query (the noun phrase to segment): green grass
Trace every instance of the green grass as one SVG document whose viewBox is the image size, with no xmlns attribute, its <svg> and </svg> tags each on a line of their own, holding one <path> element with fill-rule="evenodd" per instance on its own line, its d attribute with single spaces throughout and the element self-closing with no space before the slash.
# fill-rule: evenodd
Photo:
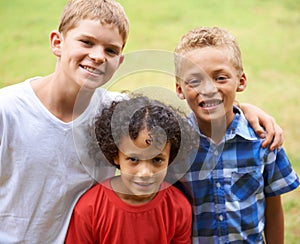
<svg viewBox="0 0 300 244">
<path fill-rule="evenodd" d="M 128 15 L 131 23 L 131 27 L 129 39 L 124 51 L 127 55 L 135 51 L 155 49 L 172 52 L 182 35 L 196 26 L 219 26 L 229 30 L 238 38 L 243 56 L 244 66 L 248 79 L 248 87 L 245 92 L 239 95 L 237 99 L 258 105 L 274 116 L 285 132 L 285 142 L 284 146 L 296 171 L 300 174 L 300 144 L 298 140 L 300 136 L 300 109 L 300 74 L 299 70 L 300 50 L 300 0 L 253 0 L 249 1 L 231 0 L 222 1 L 216 0 L 187 0 L 183 1 L 165 0 L 140 1 L 136 0 L 120 0 Z M 1 54 L 0 63 L 0 87 L 19 82 L 29 77 L 39 75 L 45 75 L 53 71 L 56 60 L 50 51 L 48 37 L 50 31 L 57 28 L 59 16 L 66 1 L 34 0 L 0 1 L 0 50 Z M 138 87 L 152 86 L 163 86 L 172 91 L 174 90 L 174 84 L 171 77 L 161 73 L 147 71 L 128 75 L 107 87 L 116 90 L 127 89 L 134 90 Z M 286 224 L 286 244 L 297 244 L 300 239 L 300 189 L 283 196 Z M 149 60 L 156 64 L 159 60 Z"/>
</svg>

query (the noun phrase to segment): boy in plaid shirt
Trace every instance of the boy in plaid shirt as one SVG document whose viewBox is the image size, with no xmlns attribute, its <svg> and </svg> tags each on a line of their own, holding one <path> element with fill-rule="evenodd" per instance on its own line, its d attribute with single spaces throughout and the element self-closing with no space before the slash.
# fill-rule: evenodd
<svg viewBox="0 0 300 244">
<path fill-rule="evenodd" d="M 242 111 L 234 104 L 236 92 L 241 92 L 246 88 L 247 80 L 243 69 L 240 50 L 233 36 L 225 30 L 216 27 L 212 28 L 197 28 L 184 35 L 175 51 L 176 83 L 176 90 L 179 98 L 185 99 L 192 111 L 190 118 L 191 122 L 198 131 L 200 138 L 200 145 L 198 153 L 190 170 L 185 177 L 192 189 L 194 217 L 193 232 L 193 243 L 265 243 L 283 243 L 284 231 L 283 211 L 281 201 L 281 194 L 288 192 L 298 187 L 299 181 L 283 149 L 270 150 L 261 146 L 263 140 L 256 135 L 244 116 Z"/>
</svg>

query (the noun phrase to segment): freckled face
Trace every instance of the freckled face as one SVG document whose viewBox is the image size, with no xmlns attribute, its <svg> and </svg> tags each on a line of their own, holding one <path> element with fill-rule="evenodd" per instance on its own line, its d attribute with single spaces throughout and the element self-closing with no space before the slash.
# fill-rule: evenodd
<svg viewBox="0 0 300 244">
<path fill-rule="evenodd" d="M 124 58 L 121 56 L 122 48 L 124 43 L 122 38 L 119 33 L 118 28 L 113 25 L 107 24 L 102 24 L 98 21 L 94 20 L 81 20 L 76 27 L 70 30 L 64 35 L 57 33 L 52 37 L 52 41 L 56 44 L 53 49 L 53 53 L 58 56 L 61 68 L 61 76 L 67 81 L 69 85 L 75 85 L 80 87 L 84 86 L 88 88 L 94 89 L 106 83 L 112 76 Z M 58 40 L 53 40 L 53 38 Z"/>
<path fill-rule="evenodd" d="M 148 132 L 144 130 L 140 132 L 136 140 L 132 141 L 129 137 L 124 137 L 121 142 L 118 158 L 115 159 L 115 163 L 120 166 L 121 178 L 124 187 L 123 191 L 132 196 L 132 201 L 141 202 L 149 201 L 157 192 L 166 175 L 169 161 L 170 147 L 169 143 L 166 144 L 160 152 L 153 156 L 153 152 L 146 142 L 147 139 L 149 139 Z"/>
</svg>

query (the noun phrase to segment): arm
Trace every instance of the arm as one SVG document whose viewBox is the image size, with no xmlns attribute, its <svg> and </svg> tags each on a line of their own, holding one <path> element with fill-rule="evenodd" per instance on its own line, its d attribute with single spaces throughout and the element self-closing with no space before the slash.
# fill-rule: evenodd
<svg viewBox="0 0 300 244">
<path fill-rule="evenodd" d="M 283 244 L 284 242 L 284 216 L 281 202 L 281 198 L 280 195 L 278 196 L 272 197 L 268 197 L 267 196 L 266 201 L 265 220 L 266 219 L 265 223 L 264 236 L 265 234 L 266 243 L 277 244 Z"/>
<path fill-rule="evenodd" d="M 280 127 L 276 122 L 274 118 L 256 106 L 249 104 L 243 103 L 239 105 L 241 109 L 245 115 L 246 118 L 256 133 L 256 134 L 265 139 L 263 143 L 262 142 L 262 147 L 267 147 L 270 143 L 270 149 L 273 150 L 276 148 L 280 148 L 282 145 L 284 140 L 283 135 L 283 131 Z"/>
<path fill-rule="evenodd" d="M 178 198 L 175 200 L 179 200 L 181 205 L 181 209 L 178 209 L 178 213 L 175 215 L 178 217 L 174 219 L 177 220 L 173 223 L 175 226 L 175 232 L 173 237 L 171 241 L 171 244 L 191 244 L 192 242 L 192 237 L 191 239 L 192 233 L 192 218 L 193 220 L 192 213 L 192 208 L 187 199 L 183 196 L 182 195 L 182 199 Z"/>
<path fill-rule="evenodd" d="M 91 229 L 86 226 L 88 226 L 80 217 L 76 212 L 73 212 L 73 213 L 68 230 L 65 240 L 65 244 L 79 244 L 84 243 L 88 244 L 89 243 L 93 243 L 92 238 L 93 235 Z"/>
<path fill-rule="evenodd" d="M 64 244 L 82 244 L 80 243 L 91 244 L 95 242 L 93 240 L 92 225 L 90 209 L 87 203 L 81 199 L 80 198 L 75 207 L 72 214 Z M 82 196 L 85 197 L 85 195 Z"/>
</svg>

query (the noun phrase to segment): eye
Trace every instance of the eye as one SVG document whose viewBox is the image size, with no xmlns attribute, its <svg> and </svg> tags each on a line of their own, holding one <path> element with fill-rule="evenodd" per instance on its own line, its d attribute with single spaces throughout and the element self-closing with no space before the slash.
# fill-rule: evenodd
<svg viewBox="0 0 300 244">
<path fill-rule="evenodd" d="M 227 79 L 227 77 L 225 76 L 219 76 L 215 79 L 218 81 L 223 81 Z"/>
<path fill-rule="evenodd" d="M 184 82 L 189 86 L 192 87 L 196 87 L 200 85 L 201 81 L 201 80 L 198 79 L 194 79 L 192 80 Z"/>
<path fill-rule="evenodd" d="M 128 160 L 132 162 L 133 163 L 137 163 L 138 162 L 138 158 L 134 157 L 128 157 Z"/>
<path fill-rule="evenodd" d="M 105 49 L 106 53 L 109 53 L 107 54 L 111 56 L 115 56 L 119 55 L 120 51 L 116 49 L 112 48 L 107 48 Z"/>
<path fill-rule="evenodd" d="M 217 77 L 217 80 L 226 80 L 228 78 L 226 76 L 222 75 L 221 75 Z"/>
<path fill-rule="evenodd" d="M 163 161 L 163 159 L 159 157 L 156 157 L 152 159 L 153 163 L 158 164 L 162 163 Z"/>
<path fill-rule="evenodd" d="M 83 42 L 82 43 L 88 46 L 92 46 L 94 44 L 92 42 L 88 40 L 83 39 L 79 41 Z"/>
</svg>

